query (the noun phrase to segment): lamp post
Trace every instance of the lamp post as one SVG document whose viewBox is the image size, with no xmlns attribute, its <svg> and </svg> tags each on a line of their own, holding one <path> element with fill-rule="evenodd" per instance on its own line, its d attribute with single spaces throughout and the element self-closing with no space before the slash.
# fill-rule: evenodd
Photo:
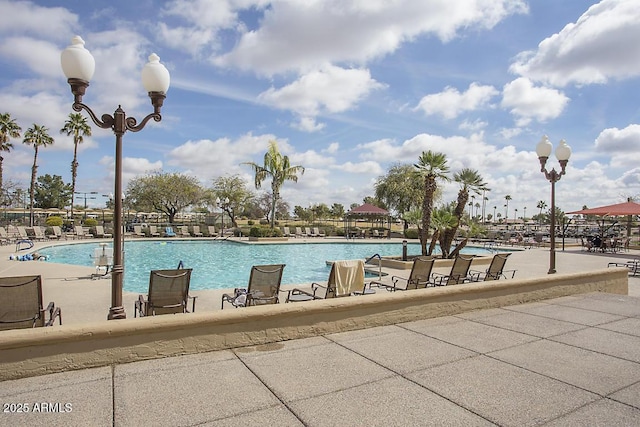
<svg viewBox="0 0 640 427">
<path fill-rule="evenodd" d="M 73 110 L 77 112 L 86 111 L 97 126 L 104 129 L 111 129 L 115 135 L 115 176 L 114 195 L 122 194 L 122 137 L 127 130 L 134 132 L 142 130 L 150 119 L 161 122 L 161 110 L 170 82 L 169 72 L 159 61 L 159 57 L 155 54 L 149 55 L 149 61 L 142 70 L 142 83 L 150 98 L 154 109 L 153 113 L 149 114 L 138 124 L 136 118 L 128 117 L 119 105 L 113 115 L 103 114 L 100 120 L 96 115 L 82 100 L 95 69 L 95 60 L 88 50 L 84 49 L 84 42 L 81 37 L 75 36 L 68 47 L 61 53 L 61 65 L 74 97 Z M 123 266 L 123 252 L 120 244 L 122 237 L 122 198 L 114 197 L 114 215 L 112 287 L 112 299 L 108 319 L 125 319 L 126 315 L 122 304 Z"/>
<path fill-rule="evenodd" d="M 551 171 L 547 170 L 545 166 L 553 148 L 551 143 L 545 134 L 536 146 L 536 150 L 540 163 L 541 168 L 540 170 L 551 184 L 551 203 L 550 246 L 550 264 L 548 274 L 552 274 L 556 273 L 555 262 L 555 223 L 556 219 L 555 204 L 555 183 L 558 182 L 565 173 L 566 166 L 571 155 L 571 148 L 567 145 L 565 140 L 561 140 L 555 152 L 555 155 L 559 162 L 561 167 L 561 171 L 557 172 L 554 167 Z"/>
<path fill-rule="evenodd" d="M 217 207 L 221 209 L 221 235 L 223 238 L 224 234 L 224 215 L 225 209 L 227 209 L 229 205 L 230 201 L 228 197 L 224 198 L 226 199 L 221 200 L 220 198 L 216 198 L 216 203 Z"/>
<path fill-rule="evenodd" d="M 84 201 L 84 209 L 83 218 L 87 219 L 86 218 L 87 203 L 87 199 L 95 199 L 97 198 L 93 195 L 99 194 L 95 191 L 91 191 L 93 192 L 74 192 L 74 194 L 81 195 L 83 195 Z M 93 196 L 89 196 L 89 195 L 91 195 Z M 72 208 L 73 210 L 73 205 Z"/>
</svg>

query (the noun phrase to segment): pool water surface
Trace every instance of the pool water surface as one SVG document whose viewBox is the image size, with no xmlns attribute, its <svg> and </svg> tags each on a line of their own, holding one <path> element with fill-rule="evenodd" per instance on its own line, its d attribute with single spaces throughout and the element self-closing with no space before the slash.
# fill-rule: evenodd
<svg viewBox="0 0 640 427">
<path fill-rule="evenodd" d="M 149 275 L 151 270 L 176 268 L 181 260 L 185 268 L 193 268 L 190 287 L 191 290 L 214 289 L 227 289 L 237 287 L 245 287 L 248 283 L 251 266 L 263 264 L 286 264 L 282 280 L 282 284 L 298 284 L 314 282 L 326 282 L 330 269 L 326 261 L 349 259 L 365 259 L 375 254 L 385 256 L 402 255 L 402 244 L 395 242 L 355 243 L 301 243 L 252 245 L 229 241 L 199 240 L 145 240 L 141 241 L 126 241 L 124 248 L 124 291 L 143 293 L 148 291 Z M 92 266 L 94 249 L 99 248 L 99 242 L 46 247 L 38 251 L 41 255 L 46 255 L 49 262 L 77 265 Z M 420 245 L 417 243 L 408 243 L 408 255 L 420 255 Z M 479 248 L 465 248 L 464 253 L 488 254 L 486 250 Z"/>
</svg>

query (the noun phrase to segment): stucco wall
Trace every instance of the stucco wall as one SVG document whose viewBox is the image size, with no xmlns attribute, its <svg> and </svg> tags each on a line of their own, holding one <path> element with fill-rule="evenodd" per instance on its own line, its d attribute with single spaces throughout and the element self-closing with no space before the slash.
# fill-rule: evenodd
<svg viewBox="0 0 640 427">
<path fill-rule="evenodd" d="M 380 290 L 374 295 L 239 309 L 230 309 L 216 312 L 170 315 L 87 324 L 82 326 L 59 326 L 26 330 L 0 331 L 0 380 L 4 380 L 84 368 L 261 344 L 454 314 L 466 311 L 510 305 L 581 293 L 597 291 L 624 294 L 628 293 L 628 269 L 612 268 L 593 272 L 551 276 L 537 279 L 496 281 L 390 293 Z"/>
</svg>

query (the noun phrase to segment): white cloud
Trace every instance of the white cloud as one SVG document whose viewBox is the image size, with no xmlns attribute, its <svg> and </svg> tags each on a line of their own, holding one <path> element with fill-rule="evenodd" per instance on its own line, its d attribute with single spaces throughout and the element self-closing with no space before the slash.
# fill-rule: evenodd
<svg viewBox="0 0 640 427">
<path fill-rule="evenodd" d="M 355 163 L 350 161 L 341 164 L 331 165 L 330 168 L 356 174 L 373 174 L 378 175 L 384 173 L 384 171 L 378 162 L 372 161 L 368 161 Z"/>
<path fill-rule="evenodd" d="M 516 126 L 526 126 L 534 119 L 540 122 L 545 122 L 551 119 L 557 118 L 563 111 L 570 99 L 561 92 L 554 89 L 542 87 L 535 87 L 529 79 L 521 77 L 505 85 L 503 92 L 502 107 L 510 110 L 510 113 L 516 116 Z"/>
<path fill-rule="evenodd" d="M 602 131 L 595 140 L 595 145 L 596 151 L 605 154 L 610 155 L 610 166 L 616 168 L 622 168 L 626 169 L 635 168 L 640 161 L 640 125 L 632 124 L 623 129 L 613 128 L 609 128 Z"/>
<path fill-rule="evenodd" d="M 522 52 L 511 66 L 511 71 L 534 80 L 558 86 L 564 86 L 571 83 L 580 84 L 605 83 L 609 78 L 626 78 L 640 75 L 640 44 L 636 42 L 640 37 L 640 10 L 637 0 L 604 0 L 592 6 L 574 23 L 567 24 L 560 32 L 547 38 L 540 43 L 536 51 Z"/>
<path fill-rule="evenodd" d="M 466 111 L 472 111 L 481 108 L 486 107 L 492 97 L 500 93 L 492 86 L 483 86 L 476 83 L 471 83 L 469 87 L 465 92 L 461 93 L 455 88 L 451 87 L 446 87 L 443 92 L 428 95 L 422 98 L 418 105 L 414 110 L 422 110 L 427 115 L 434 115 L 438 114 L 447 119 L 451 119 L 455 118 Z"/>
<path fill-rule="evenodd" d="M 318 131 L 323 129 L 326 125 L 323 123 L 318 123 L 314 117 L 300 117 L 298 122 L 292 123 L 292 127 L 305 132 L 309 132 L 309 133 Z"/>
<path fill-rule="evenodd" d="M 412 0 L 397 0 L 392 2 L 363 0 L 346 2 L 342 0 L 326 0 L 322 1 L 285 1 L 271 2 L 259 24 L 259 28 L 249 31 L 242 31 L 234 50 L 215 58 L 215 64 L 226 67 L 234 67 L 262 74 L 274 74 L 292 70 L 315 68 L 321 64 L 343 62 L 362 64 L 395 51 L 402 43 L 424 34 L 434 34 L 445 42 L 455 38 L 459 29 L 477 28 L 490 29 L 507 16 L 527 12 L 527 4 L 521 0 L 454 0 L 435 2 L 423 2 Z"/>
<path fill-rule="evenodd" d="M 368 70 L 360 69 L 347 69 L 329 65 L 320 69 L 307 73 L 294 82 L 280 89 L 271 88 L 259 95 L 259 99 L 263 102 L 278 108 L 291 110 L 303 116 L 314 116 L 323 111 L 334 113 L 346 111 L 359 101 L 368 95 L 372 90 L 382 88 L 381 84 L 372 79 Z"/>
<path fill-rule="evenodd" d="M 70 12 L 66 9 L 61 7 L 42 7 L 34 4 L 28 1 L 10 1 L 2 0 L 0 3 L 0 16 L 4 16 L 3 23 L 0 27 L 0 34 L 31 34 L 45 37 L 47 39 L 63 40 L 69 38 L 70 30 L 78 27 L 78 19 L 77 15 Z"/>
</svg>

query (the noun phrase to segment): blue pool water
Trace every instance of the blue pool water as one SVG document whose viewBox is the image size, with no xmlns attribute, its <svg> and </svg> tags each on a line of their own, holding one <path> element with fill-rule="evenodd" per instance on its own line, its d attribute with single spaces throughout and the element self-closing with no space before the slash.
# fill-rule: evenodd
<svg viewBox="0 0 640 427">
<path fill-rule="evenodd" d="M 180 260 L 186 268 L 193 268 L 190 288 L 195 290 L 204 289 L 228 289 L 247 285 L 251 266 L 262 264 L 286 264 L 282 280 L 282 284 L 296 284 L 326 281 L 330 270 L 325 261 L 348 259 L 364 259 L 376 254 L 383 256 L 393 255 L 400 256 L 402 252 L 402 245 L 398 243 L 377 242 L 373 243 L 307 243 L 252 245 L 228 241 L 194 240 L 167 240 L 163 241 L 125 241 L 125 262 L 124 291 L 143 293 L 148 290 L 149 274 L 151 270 L 176 268 Z M 94 249 L 99 247 L 98 242 L 53 246 L 39 250 L 40 254 L 47 255 L 49 262 L 77 265 L 92 266 Z M 420 255 L 420 245 L 411 242 L 408 246 L 408 255 Z M 487 254 L 486 250 L 479 248 L 465 248 L 464 253 Z"/>
</svg>

